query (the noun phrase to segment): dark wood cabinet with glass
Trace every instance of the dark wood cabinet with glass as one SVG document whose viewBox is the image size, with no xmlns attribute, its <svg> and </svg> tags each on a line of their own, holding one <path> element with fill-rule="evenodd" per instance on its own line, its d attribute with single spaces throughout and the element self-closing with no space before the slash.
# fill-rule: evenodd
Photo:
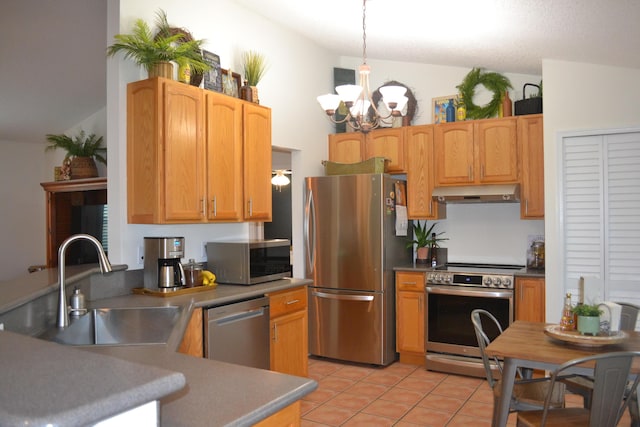
<svg viewBox="0 0 640 427">
<path fill-rule="evenodd" d="M 107 237 L 107 178 L 103 177 L 41 183 L 46 195 L 46 237 L 47 267 L 56 267 L 58 263 L 58 247 L 68 237 L 75 234 L 84 233 L 92 235 L 102 243 L 104 249 L 108 252 Z M 85 264 L 97 262 L 94 249 L 83 246 L 82 241 L 70 246 L 65 260 L 67 265 Z"/>
</svg>

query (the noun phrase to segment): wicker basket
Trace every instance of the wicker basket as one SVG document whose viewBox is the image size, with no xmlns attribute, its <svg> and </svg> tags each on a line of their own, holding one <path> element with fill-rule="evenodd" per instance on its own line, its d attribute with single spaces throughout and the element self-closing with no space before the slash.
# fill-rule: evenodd
<svg viewBox="0 0 640 427">
<path fill-rule="evenodd" d="M 364 174 L 385 173 L 387 170 L 389 160 L 383 157 L 374 157 L 364 161 L 350 164 L 328 161 L 324 161 L 322 162 L 325 168 L 325 175 L 339 175 Z"/>
</svg>

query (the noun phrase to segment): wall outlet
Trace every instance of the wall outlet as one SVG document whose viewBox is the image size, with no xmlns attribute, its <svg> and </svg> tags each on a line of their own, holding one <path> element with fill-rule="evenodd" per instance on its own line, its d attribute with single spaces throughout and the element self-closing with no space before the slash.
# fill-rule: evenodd
<svg viewBox="0 0 640 427">
<path fill-rule="evenodd" d="M 2 323 L 0 323 L 0 330 L 4 330 L 4 324 Z"/>
<path fill-rule="evenodd" d="M 143 265 L 144 263 L 144 248 L 143 246 L 139 246 L 137 249 L 137 259 L 138 265 Z"/>
</svg>

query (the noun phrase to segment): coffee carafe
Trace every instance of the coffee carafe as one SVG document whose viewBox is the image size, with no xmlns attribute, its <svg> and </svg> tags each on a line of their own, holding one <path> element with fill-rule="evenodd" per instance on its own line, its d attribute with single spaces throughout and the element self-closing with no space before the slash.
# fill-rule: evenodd
<svg viewBox="0 0 640 427">
<path fill-rule="evenodd" d="M 181 263 L 181 259 L 184 255 L 184 237 L 144 237 L 145 246 L 144 251 L 144 287 L 150 289 L 165 291 L 173 291 L 185 286 L 185 274 Z"/>
</svg>

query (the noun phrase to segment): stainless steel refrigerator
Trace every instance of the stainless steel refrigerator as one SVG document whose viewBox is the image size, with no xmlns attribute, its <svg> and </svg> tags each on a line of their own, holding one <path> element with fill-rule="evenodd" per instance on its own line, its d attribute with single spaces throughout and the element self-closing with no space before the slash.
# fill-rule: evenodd
<svg viewBox="0 0 640 427">
<path fill-rule="evenodd" d="M 314 281 L 309 287 L 309 350 L 312 355 L 368 364 L 387 365 L 396 360 L 395 343 L 395 315 L 394 266 L 410 264 L 412 253 L 406 246 L 408 236 L 396 236 L 396 182 L 404 189 L 404 183 L 385 174 L 365 174 L 316 177 L 305 178 L 305 205 L 304 216 L 305 264 L 306 278 Z"/>
</svg>

